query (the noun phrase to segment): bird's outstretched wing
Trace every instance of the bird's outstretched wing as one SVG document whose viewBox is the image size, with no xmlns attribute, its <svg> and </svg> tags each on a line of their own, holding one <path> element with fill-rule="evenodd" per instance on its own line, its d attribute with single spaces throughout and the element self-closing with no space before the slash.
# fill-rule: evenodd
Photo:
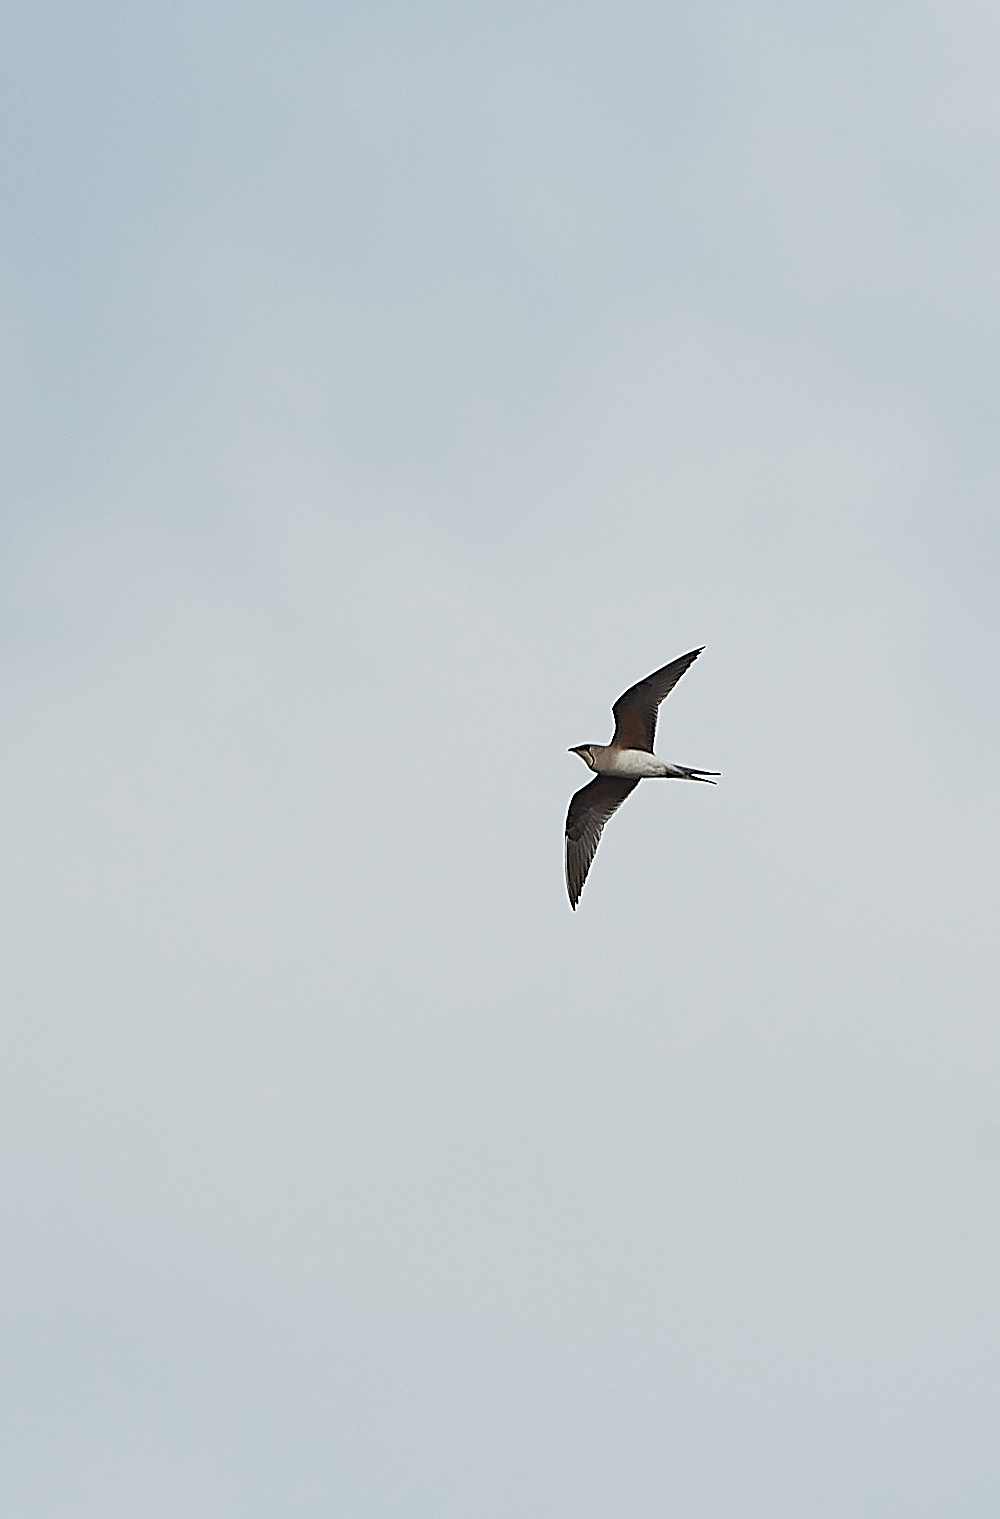
<svg viewBox="0 0 1000 1519">
<path fill-rule="evenodd" d="M 642 750 L 653 753 L 658 707 L 701 652 L 700 647 L 676 659 L 628 689 L 617 700 L 612 709 L 616 724 L 612 742 L 616 747 Z"/>
<path fill-rule="evenodd" d="M 571 905 L 575 911 L 604 826 L 638 783 L 638 779 L 599 775 L 571 798 L 566 821 L 566 880 Z"/>
</svg>

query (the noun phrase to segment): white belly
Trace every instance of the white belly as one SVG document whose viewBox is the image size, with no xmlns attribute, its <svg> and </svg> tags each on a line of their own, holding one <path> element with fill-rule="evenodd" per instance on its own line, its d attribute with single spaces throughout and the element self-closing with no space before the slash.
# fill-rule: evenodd
<svg viewBox="0 0 1000 1519">
<path fill-rule="evenodd" d="M 609 749 L 599 757 L 599 773 L 638 778 L 661 778 L 671 775 L 671 768 L 646 751 Z"/>
</svg>

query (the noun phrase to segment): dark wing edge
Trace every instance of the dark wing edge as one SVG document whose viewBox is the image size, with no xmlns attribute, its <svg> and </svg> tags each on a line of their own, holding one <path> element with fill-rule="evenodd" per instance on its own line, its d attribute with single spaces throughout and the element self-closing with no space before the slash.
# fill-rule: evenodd
<svg viewBox="0 0 1000 1519">
<path fill-rule="evenodd" d="M 566 882 L 571 906 L 575 911 L 604 827 L 616 810 L 638 784 L 638 779 L 599 775 L 589 784 L 574 794 L 569 805 L 565 826 Z"/>
<path fill-rule="evenodd" d="M 616 725 L 612 742 L 615 746 L 653 752 L 658 709 L 660 704 L 703 650 L 701 646 L 666 665 L 625 691 L 614 704 L 612 710 Z"/>
</svg>

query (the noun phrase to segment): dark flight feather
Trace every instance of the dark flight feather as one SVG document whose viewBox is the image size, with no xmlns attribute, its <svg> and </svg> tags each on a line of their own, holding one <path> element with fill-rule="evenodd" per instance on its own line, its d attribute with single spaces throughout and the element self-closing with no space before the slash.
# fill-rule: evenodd
<svg viewBox="0 0 1000 1519">
<path fill-rule="evenodd" d="M 599 775 L 571 798 L 566 820 L 566 881 L 572 908 L 576 908 L 604 826 L 621 804 L 638 784 L 638 778 L 624 778 L 613 776 Z"/>
<path fill-rule="evenodd" d="M 659 706 L 701 652 L 700 648 L 681 656 L 631 687 L 618 698 L 612 709 L 616 724 L 612 744 L 618 748 L 642 750 L 652 754 Z"/>
</svg>

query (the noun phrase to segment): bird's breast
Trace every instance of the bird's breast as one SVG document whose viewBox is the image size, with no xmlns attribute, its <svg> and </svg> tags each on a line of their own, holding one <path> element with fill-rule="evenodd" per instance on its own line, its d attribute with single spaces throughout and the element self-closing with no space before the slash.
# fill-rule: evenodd
<svg viewBox="0 0 1000 1519">
<path fill-rule="evenodd" d="M 669 768 L 653 755 L 645 751 L 630 749 L 618 749 L 610 746 L 597 756 L 598 766 L 598 773 L 633 778 L 662 778 L 669 774 Z"/>
</svg>

